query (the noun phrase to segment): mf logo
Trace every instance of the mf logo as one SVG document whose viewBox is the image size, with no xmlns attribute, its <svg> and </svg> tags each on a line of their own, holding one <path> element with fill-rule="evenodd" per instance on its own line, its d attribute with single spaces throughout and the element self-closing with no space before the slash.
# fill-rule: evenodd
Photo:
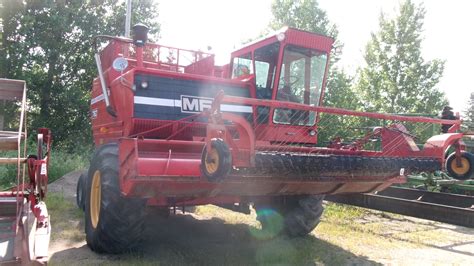
<svg viewBox="0 0 474 266">
<path fill-rule="evenodd" d="M 196 113 L 204 111 L 206 109 L 210 109 L 212 104 L 213 99 L 211 98 L 198 97 L 194 96 L 181 95 L 181 112 L 188 113 Z"/>
</svg>

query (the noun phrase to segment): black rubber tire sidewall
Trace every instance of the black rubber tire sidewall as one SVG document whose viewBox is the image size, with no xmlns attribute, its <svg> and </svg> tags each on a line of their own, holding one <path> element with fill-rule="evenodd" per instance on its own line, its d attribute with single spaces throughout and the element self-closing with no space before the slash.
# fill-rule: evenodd
<svg viewBox="0 0 474 266">
<path fill-rule="evenodd" d="M 461 152 L 461 156 L 467 159 L 470 165 L 470 168 L 465 174 L 461 175 L 457 174 L 452 170 L 451 165 L 452 161 L 456 159 L 456 155 L 455 153 L 451 153 L 448 157 L 446 161 L 446 169 L 449 175 L 454 178 L 460 180 L 466 180 L 473 177 L 474 175 L 474 155 L 468 152 Z"/>
<path fill-rule="evenodd" d="M 230 172 L 232 168 L 232 158 L 231 153 L 227 144 L 221 139 L 215 139 L 217 138 L 211 140 L 211 147 L 217 150 L 219 158 L 219 164 L 217 170 L 213 173 L 209 173 L 206 168 L 204 164 L 207 152 L 207 147 L 204 147 L 202 154 L 201 161 L 201 173 L 211 182 L 215 182 L 224 180 L 225 178 Z"/>
<path fill-rule="evenodd" d="M 323 204 L 324 195 L 310 195 L 302 197 L 298 200 L 298 205 L 290 210 L 285 215 L 285 234 L 291 237 L 301 237 L 306 235 L 312 232 L 316 227 L 319 223 L 324 210 Z"/>
<path fill-rule="evenodd" d="M 88 174 L 86 185 L 85 210 L 85 221 L 86 241 L 88 245 L 93 251 L 101 253 L 123 253 L 135 249 L 141 240 L 143 235 L 145 216 L 145 202 L 141 199 L 125 198 L 121 196 L 118 178 L 118 148 L 117 144 L 106 144 L 97 149 L 92 159 Z M 101 170 L 101 204 L 98 224 L 96 228 L 93 228 L 90 216 L 90 195 L 92 178 L 96 170 Z"/>
<path fill-rule="evenodd" d="M 305 195 L 303 196 L 286 196 L 276 197 L 272 203 L 262 204 L 263 205 L 257 204 L 255 208 L 257 212 L 257 218 L 261 223 L 263 231 L 266 229 L 266 222 L 269 217 L 259 217 L 259 209 L 269 208 L 275 211 L 283 217 L 283 227 L 280 233 L 290 237 L 302 237 L 312 232 L 319 223 L 324 209 L 323 205 L 324 195 Z"/>
<path fill-rule="evenodd" d="M 85 200 L 86 194 L 85 196 L 86 190 L 85 191 L 86 184 L 86 180 L 87 172 L 83 172 L 80 176 L 77 183 L 76 190 L 76 203 L 78 207 L 79 208 L 84 211 L 85 209 Z"/>
</svg>

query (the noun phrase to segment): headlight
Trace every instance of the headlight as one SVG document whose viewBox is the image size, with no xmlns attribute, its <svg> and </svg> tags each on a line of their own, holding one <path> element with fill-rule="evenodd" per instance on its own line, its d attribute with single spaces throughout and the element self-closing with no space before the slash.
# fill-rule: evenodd
<svg viewBox="0 0 474 266">
<path fill-rule="evenodd" d="M 141 88 L 145 89 L 148 88 L 148 82 L 146 81 L 142 81 L 141 84 Z"/>
<path fill-rule="evenodd" d="M 310 136 L 314 136 L 318 133 L 314 130 L 310 130 L 309 133 Z"/>
</svg>

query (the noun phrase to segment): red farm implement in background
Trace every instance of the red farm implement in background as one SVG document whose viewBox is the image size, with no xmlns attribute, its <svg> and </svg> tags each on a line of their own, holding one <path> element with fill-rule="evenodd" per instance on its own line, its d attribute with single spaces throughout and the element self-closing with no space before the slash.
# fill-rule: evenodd
<svg viewBox="0 0 474 266">
<path fill-rule="evenodd" d="M 0 115 L 0 165 L 14 165 L 16 170 L 12 179 L 14 187 L 7 191 L 0 191 L 0 264 L 9 263 L 16 263 L 27 264 L 32 262 L 41 263 L 46 263 L 48 259 L 48 250 L 51 227 L 46 205 L 44 201 L 47 191 L 47 185 L 48 179 L 47 172 L 50 152 L 51 134 L 48 129 L 39 129 L 37 133 L 37 153 L 33 155 L 27 155 L 27 144 L 26 113 L 27 109 L 26 100 L 26 83 L 20 80 L 0 79 L 0 99 L 3 109 Z M 17 112 L 19 116 L 14 116 Z"/>
<path fill-rule="evenodd" d="M 271 229 L 273 215 L 279 215 L 283 222 L 277 233 L 285 233 L 291 236 L 304 236 L 316 228 L 323 210 L 323 195 L 380 191 L 395 183 L 403 183 L 407 174 L 415 172 L 432 172 L 444 169 L 459 179 L 468 179 L 473 173 L 473 155 L 465 151 L 459 130 L 461 121 L 361 112 L 322 106 L 330 54 L 333 42 L 332 38 L 290 28 L 286 28 L 232 53 L 230 65 L 215 67 L 213 55 L 198 51 L 191 51 L 147 43 L 147 27 L 138 24 L 134 29 L 134 39 L 98 35 L 97 44 L 102 48 L 96 55 L 99 76 L 93 83 L 91 106 L 92 127 L 96 148 L 87 175 L 82 176 L 78 184 L 79 205 L 85 209 L 87 243 L 94 251 L 117 253 L 134 248 L 139 242 L 143 228 L 145 207 L 153 207 L 166 215 L 170 208 L 190 205 L 213 204 L 249 214 L 252 204 L 264 231 Z M 450 124 L 449 133 L 428 137 L 427 129 Z M 454 152 L 446 157 L 447 148 L 454 148 Z M 422 146 L 415 145 L 415 139 L 426 143 Z"/>
</svg>

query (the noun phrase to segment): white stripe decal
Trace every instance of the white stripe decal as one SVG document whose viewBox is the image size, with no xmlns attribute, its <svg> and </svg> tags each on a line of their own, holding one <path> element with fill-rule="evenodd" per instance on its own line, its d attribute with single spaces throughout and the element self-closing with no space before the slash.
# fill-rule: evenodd
<svg viewBox="0 0 474 266">
<path fill-rule="evenodd" d="M 91 100 L 91 105 L 94 104 L 98 103 L 98 102 L 103 100 L 105 99 L 104 94 L 100 94 L 100 95 L 92 99 Z"/>
<path fill-rule="evenodd" d="M 136 104 L 151 105 L 156 106 L 173 107 L 177 107 L 181 108 L 181 100 L 168 99 L 162 98 L 146 97 L 138 96 L 134 96 L 134 103 Z M 252 107 L 250 106 L 238 105 L 222 104 L 221 106 L 221 110 L 224 111 L 229 112 L 252 113 L 253 111 Z"/>
<path fill-rule="evenodd" d="M 234 105 L 222 104 L 221 107 L 221 111 L 232 112 L 233 112 L 252 113 L 253 111 L 251 106 Z"/>
<path fill-rule="evenodd" d="M 180 107 L 180 102 L 179 100 L 179 105 L 176 105 L 176 101 L 172 99 L 155 98 L 151 97 L 147 97 L 135 96 L 134 99 L 135 104 L 153 105 L 156 106 L 176 107 Z"/>
</svg>

